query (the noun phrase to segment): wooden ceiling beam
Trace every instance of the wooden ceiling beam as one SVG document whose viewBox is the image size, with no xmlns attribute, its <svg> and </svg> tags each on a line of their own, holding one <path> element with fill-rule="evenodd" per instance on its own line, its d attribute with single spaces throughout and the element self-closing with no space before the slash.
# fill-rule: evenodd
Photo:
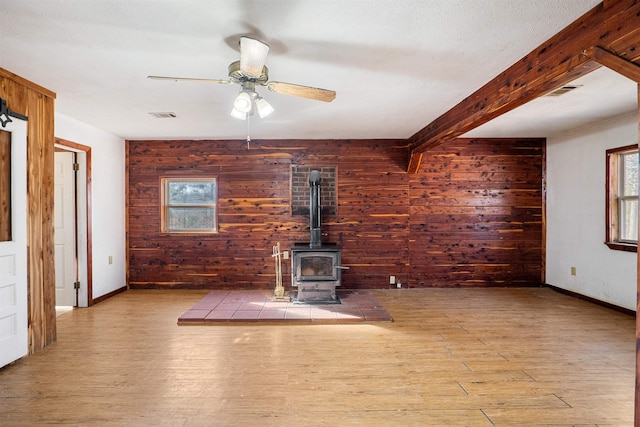
<svg viewBox="0 0 640 427">
<path fill-rule="evenodd" d="M 558 88 L 600 67 L 601 63 L 584 54 L 597 46 L 632 64 L 640 58 L 640 2 L 632 0 L 605 0 L 513 65 L 441 116 L 409 138 L 411 148 L 408 169 L 408 173 L 415 173 L 419 170 L 422 154 L 483 124 L 534 99 Z"/>
<path fill-rule="evenodd" d="M 632 80 L 637 83 L 640 83 L 640 65 L 627 60 L 599 47 L 594 47 L 586 50 L 584 53 L 585 56 L 614 71 Z"/>
</svg>

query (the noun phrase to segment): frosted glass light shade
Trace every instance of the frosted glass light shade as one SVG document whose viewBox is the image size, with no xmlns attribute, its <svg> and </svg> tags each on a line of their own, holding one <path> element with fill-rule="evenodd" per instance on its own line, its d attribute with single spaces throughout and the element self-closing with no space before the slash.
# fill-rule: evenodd
<svg viewBox="0 0 640 427">
<path fill-rule="evenodd" d="M 268 52 L 269 52 L 269 46 L 257 40 L 243 36 L 240 40 L 240 51 L 241 55 L 240 60 L 240 66 L 241 70 L 245 75 L 256 78 L 261 76 Z"/>
<path fill-rule="evenodd" d="M 243 120 L 246 120 L 247 114 L 238 110 L 235 108 L 233 108 L 230 114 L 232 117 Z"/>
<path fill-rule="evenodd" d="M 257 112 L 258 110 L 258 115 L 262 118 L 266 117 L 272 113 L 274 112 L 274 108 L 263 98 L 262 97 L 258 97 L 255 101 Z"/>
<path fill-rule="evenodd" d="M 247 113 L 251 111 L 252 105 L 252 97 L 250 93 L 242 90 L 236 98 L 234 102 L 234 108 L 243 113 Z"/>
</svg>

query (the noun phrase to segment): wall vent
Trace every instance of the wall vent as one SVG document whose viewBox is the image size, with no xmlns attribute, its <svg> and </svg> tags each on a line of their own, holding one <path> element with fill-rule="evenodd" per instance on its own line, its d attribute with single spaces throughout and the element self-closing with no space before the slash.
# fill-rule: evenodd
<svg viewBox="0 0 640 427">
<path fill-rule="evenodd" d="M 176 113 L 170 112 L 150 112 L 149 114 L 155 118 L 177 118 L 177 117 Z"/>
<path fill-rule="evenodd" d="M 546 96 L 551 96 L 553 97 L 562 95 L 572 91 L 580 87 L 582 87 L 582 85 L 567 85 L 547 94 Z"/>
</svg>

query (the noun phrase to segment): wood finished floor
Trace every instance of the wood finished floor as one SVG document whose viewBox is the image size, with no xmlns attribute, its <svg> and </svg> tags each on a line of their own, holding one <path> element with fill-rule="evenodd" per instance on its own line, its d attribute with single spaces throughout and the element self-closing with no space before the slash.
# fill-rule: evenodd
<svg viewBox="0 0 640 427">
<path fill-rule="evenodd" d="M 58 340 L 56 344 L 0 370 L 0 426 L 64 425 L 149 426 L 565 426 L 633 426 L 635 323 L 634 318 L 546 289 L 472 289 L 374 290 L 373 294 L 394 318 L 393 323 L 316 325 L 312 324 L 241 324 L 183 327 L 176 325 L 177 317 L 206 295 L 207 291 L 127 291 L 88 309 L 77 309 L 58 316 Z"/>
</svg>

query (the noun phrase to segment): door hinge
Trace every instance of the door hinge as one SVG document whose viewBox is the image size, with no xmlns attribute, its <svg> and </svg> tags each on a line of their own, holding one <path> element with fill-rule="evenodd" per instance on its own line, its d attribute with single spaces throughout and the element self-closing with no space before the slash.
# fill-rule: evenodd
<svg viewBox="0 0 640 427">
<path fill-rule="evenodd" d="M 76 282 L 74 282 L 74 289 L 80 289 L 80 282 L 78 281 Z"/>
<path fill-rule="evenodd" d="M 75 171 L 79 171 L 80 169 L 80 164 L 78 163 L 74 163 L 73 166 L 73 170 Z"/>
</svg>

